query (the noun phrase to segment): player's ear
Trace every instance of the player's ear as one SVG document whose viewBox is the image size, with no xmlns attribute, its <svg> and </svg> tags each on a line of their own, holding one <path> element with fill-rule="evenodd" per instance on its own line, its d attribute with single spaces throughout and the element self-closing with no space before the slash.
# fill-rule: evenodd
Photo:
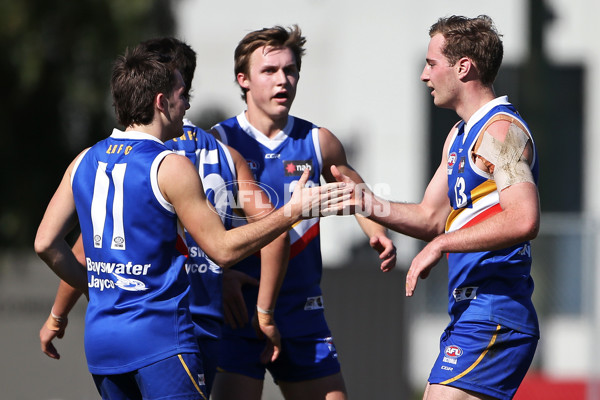
<svg viewBox="0 0 600 400">
<path fill-rule="evenodd" d="M 168 103 L 167 98 L 164 93 L 159 93 L 155 96 L 154 103 L 155 108 L 162 112 L 165 112 L 168 108 Z"/>
<path fill-rule="evenodd" d="M 459 78 L 463 78 L 469 74 L 474 66 L 473 65 L 472 60 L 467 57 L 463 57 L 457 61 L 456 66 L 457 71 Z"/>
<path fill-rule="evenodd" d="M 238 83 L 241 88 L 245 89 L 249 89 L 249 77 L 244 73 L 241 72 L 237 74 L 236 78 Z"/>
</svg>

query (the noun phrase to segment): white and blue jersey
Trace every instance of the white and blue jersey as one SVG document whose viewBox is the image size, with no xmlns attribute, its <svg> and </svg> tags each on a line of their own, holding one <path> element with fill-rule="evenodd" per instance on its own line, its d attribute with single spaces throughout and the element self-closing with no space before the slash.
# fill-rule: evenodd
<svg viewBox="0 0 600 400">
<path fill-rule="evenodd" d="M 450 326 L 460 321 L 490 321 L 530 335 L 539 336 L 539 327 L 536 313 L 531 299 L 534 285 L 530 273 L 532 260 L 530 242 L 523 242 L 505 249 L 467 253 L 448 253 L 449 275 L 449 305 L 448 309 L 451 319 Z M 538 159 L 532 137 L 526 124 L 505 96 L 493 100 L 475 113 L 467 123 L 460 121 L 448 152 L 448 194 L 452 208 L 446 224 L 446 232 L 450 232 L 471 226 L 501 211 L 498 190 L 492 176 L 478 168 L 471 156 L 473 148 L 489 123 L 500 118 L 514 123 L 523 129 L 531 139 L 533 147 L 533 159 L 529 160 L 535 183 L 538 178 Z"/>
<path fill-rule="evenodd" d="M 194 125 L 189 120 L 184 120 L 183 136 L 164 143 L 167 147 L 189 158 L 197 168 L 203 184 L 205 194 L 221 218 L 226 229 L 231 229 L 233 212 L 232 207 L 237 192 L 235 167 L 229 150 L 208 133 Z M 190 279 L 191 288 L 190 299 L 190 307 L 193 319 L 196 325 L 196 335 L 200 338 L 219 338 L 223 321 L 222 286 L 222 269 L 217 265 L 204 253 L 193 239 L 190 234 L 186 232 L 186 240 L 189 252 L 185 267 Z"/>
<path fill-rule="evenodd" d="M 158 166 L 167 155 L 172 154 L 161 141 L 146 133 L 130 131 L 124 132 L 115 129 L 110 137 L 97 143 L 77 159 L 71 178 L 72 188 L 80 224 L 88 274 L 89 300 L 86 314 L 85 337 L 85 350 L 90 372 L 99 375 L 121 374 L 133 371 L 177 354 L 198 352 L 192 319 L 189 310 L 189 281 L 184 268 L 186 250 L 180 225 L 172 205 L 162 196 L 157 183 Z"/>
<path fill-rule="evenodd" d="M 290 116 L 284 129 L 273 138 L 269 138 L 251 126 L 245 116 L 244 112 L 215 126 L 220 135 L 222 141 L 240 152 L 246 160 L 256 179 L 265 191 L 276 208 L 283 206 L 290 198 L 295 185 L 306 168 L 312 172 L 306 186 L 318 186 L 320 181 L 322 162 L 319 140 L 318 127 L 307 121 Z M 291 246 L 288 268 L 280 291 L 275 310 L 275 320 L 283 337 L 296 337 L 327 330 L 320 284 L 322 272 L 319 217 L 299 222 L 289 231 Z M 257 279 L 260 277 L 260 258 L 253 254 L 233 267 Z M 254 312 L 258 291 L 256 287 L 244 286 L 244 295 L 251 319 Z M 225 326 L 224 332 L 247 337 L 255 337 L 256 333 L 248 323 L 244 328 L 235 330 Z"/>
</svg>

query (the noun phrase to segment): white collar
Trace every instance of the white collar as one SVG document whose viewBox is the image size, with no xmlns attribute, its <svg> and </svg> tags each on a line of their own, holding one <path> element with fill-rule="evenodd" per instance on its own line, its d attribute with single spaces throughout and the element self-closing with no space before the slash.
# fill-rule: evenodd
<svg viewBox="0 0 600 400">
<path fill-rule="evenodd" d="M 508 96 L 501 96 L 494 99 L 487 103 L 475 112 L 466 123 L 464 131 L 465 133 L 465 139 L 470 131 L 470 128 L 474 125 L 493 108 L 498 105 L 505 104 L 510 104 L 508 101 Z"/>
<path fill-rule="evenodd" d="M 161 140 L 147 133 L 132 130 L 128 131 L 122 131 L 118 129 L 114 128 L 111 137 L 118 139 L 146 140 L 152 140 L 159 143 L 164 144 Z"/>
<path fill-rule="evenodd" d="M 280 144 L 288 138 L 294 123 L 294 119 L 292 116 L 288 116 L 288 120 L 285 127 L 281 130 L 272 138 L 269 137 L 250 124 L 246 117 L 246 112 L 244 111 L 236 117 L 241 128 L 251 137 L 271 150 L 275 149 Z"/>
</svg>

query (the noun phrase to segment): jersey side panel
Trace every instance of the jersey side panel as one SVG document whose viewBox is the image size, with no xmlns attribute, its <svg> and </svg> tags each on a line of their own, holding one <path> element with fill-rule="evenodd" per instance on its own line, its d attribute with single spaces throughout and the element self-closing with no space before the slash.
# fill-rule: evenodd
<svg viewBox="0 0 600 400">
<path fill-rule="evenodd" d="M 165 143 L 167 147 L 189 158 L 195 165 L 199 173 L 207 199 L 211 202 L 227 230 L 232 227 L 233 206 L 237 192 L 235 169 L 229 151 L 212 136 L 203 130 L 186 121 L 184 125 L 184 134 L 180 137 Z M 186 238 L 189 254 L 185 267 L 189 277 L 192 289 L 190 295 L 190 307 L 196 330 L 196 336 L 203 338 L 219 338 L 223 321 L 222 282 L 222 269 L 207 256 L 187 231 Z"/>
</svg>

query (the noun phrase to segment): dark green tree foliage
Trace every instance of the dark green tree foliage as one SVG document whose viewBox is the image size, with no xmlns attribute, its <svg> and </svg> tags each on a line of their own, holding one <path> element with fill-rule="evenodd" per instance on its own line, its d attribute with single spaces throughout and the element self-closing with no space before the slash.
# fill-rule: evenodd
<svg viewBox="0 0 600 400">
<path fill-rule="evenodd" d="M 136 45 L 139 41 L 162 35 L 173 35 L 175 24 L 169 0 L 148 1 L 144 0 L 0 0 L 0 47 L 2 54 L 0 69 L 3 96 L 0 111 L 2 142 L 0 147 L 2 194 L 0 198 L 0 248 L 30 247 L 42 215 L 68 164 L 82 149 L 107 136 L 116 124 L 110 96 L 110 72 L 113 60 L 128 47 Z"/>
</svg>

